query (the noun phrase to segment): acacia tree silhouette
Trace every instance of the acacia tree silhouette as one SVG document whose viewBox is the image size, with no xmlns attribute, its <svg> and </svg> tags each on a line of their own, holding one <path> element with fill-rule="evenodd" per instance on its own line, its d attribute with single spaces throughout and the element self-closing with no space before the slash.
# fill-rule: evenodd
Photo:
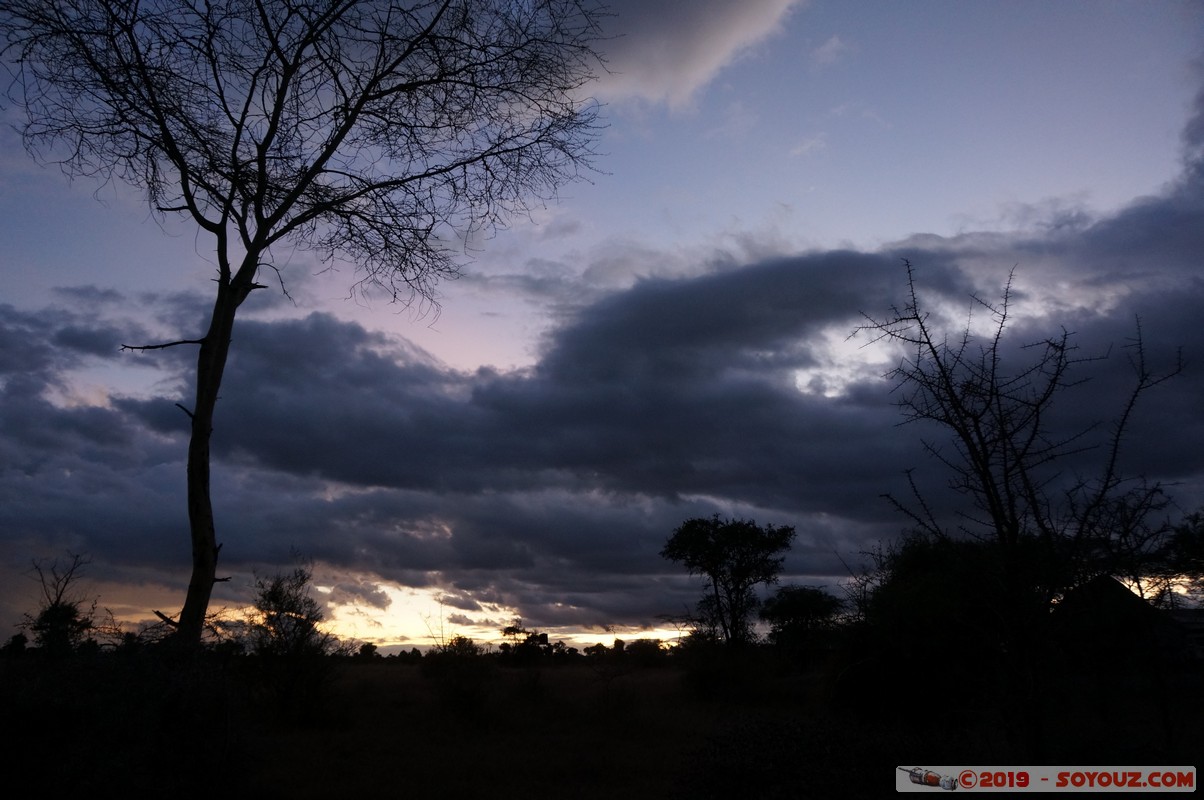
<svg viewBox="0 0 1204 800">
<path fill-rule="evenodd" d="M 817 587 L 791 585 L 781 587 L 761 605 L 759 617 L 770 624 L 769 640 L 783 650 L 797 654 L 806 650 L 821 632 L 833 628 L 844 604 L 840 599 Z"/>
<path fill-rule="evenodd" d="M 1159 514 L 1170 502 L 1161 484 L 1121 473 L 1120 448 L 1140 401 L 1152 390 L 1181 371 L 1180 360 L 1163 372 L 1154 371 L 1147 359 L 1139 325 L 1127 350 L 1134 380 L 1110 425 L 1088 420 L 1075 429 L 1057 426 L 1056 406 L 1080 383 L 1079 368 L 1103 358 L 1080 355 L 1068 330 L 1013 350 L 1005 335 L 1011 323 L 1012 275 L 996 303 L 972 297 L 973 309 L 986 312 L 991 322 L 985 335 L 977 338 L 968 322 L 959 335 L 948 336 L 936 329 L 918 290 L 916 272 L 907 260 L 908 302 L 882 319 L 870 318 L 852 334 L 903 345 L 906 354 L 887 377 L 895 382 L 905 421 L 934 423 L 948 434 L 953 447 L 925 440 L 924 449 L 951 472 L 950 487 L 970 500 L 955 524 L 938 517 L 913 480 L 911 503 L 887 496 L 911 521 L 917 536 L 947 545 L 955 538 L 977 540 L 985 545 L 971 549 L 944 547 L 943 552 L 989 553 L 993 601 L 985 618 L 996 621 L 993 635 L 1004 660 L 1008 707 L 1018 718 L 1035 758 L 1042 753 L 1040 657 L 1050 606 L 1067 591 L 1101 574 L 1142 580 L 1172 529 Z M 1095 474 L 1074 473 L 1069 462 L 1093 451 L 1101 454 Z"/>
<path fill-rule="evenodd" d="M 737 647 L 748 643 L 752 637 L 750 618 L 759 603 L 753 589 L 759 584 L 776 582 L 784 560 L 781 554 L 789 548 L 795 534 L 793 527 L 768 525 L 763 528 L 750 520 L 727 520 L 715 515 L 711 518 L 695 518 L 687 520 L 675 530 L 660 553 L 662 557 L 684 565 L 692 575 L 706 575 L 708 588 L 699 604 L 699 611 L 706 623 L 713 623 L 727 645 Z"/>
<path fill-rule="evenodd" d="M 1069 431 L 1055 426 L 1055 408 L 1068 390 L 1084 381 L 1076 371 L 1104 357 L 1079 355 L 1071 333 L 1063 328 L 1058 334 L 1010 352 L 1005 335 L 1011 321 L 1011 276 L 998 303 L 972 297 L 973 305 L 989 314 L 993 327 L 979 340 L 968 325 L 956 338 L 936 331 L 919 297 L 915 271 L 905 259 L 910 291 L 906 306 L 880 321 L 867 316 L 868 322 L 853 332 L 904 345 L 908 352 L 887 377 L 895 382 L 905 421 L 934 423 L 950 435 L 952 451 L 926 439 L 923 448 L 951 472 L 950 488 L 970 499 L 970 509 L 961 512 L 957 528 L 962 534 L 990 540 L 999 546 L 1007 568 L 1020 572 L 1020 562 L 1033 559 L 1032 541 L 1045 547 L 1054 569 L 1042 578 L 1049 602 L 1066 588 L 1101 573 L 1141 579 L 1142 562 L 1152 557 L 1171 527 L 1156 516 L 1169 502 L 1162 484 L 1122 473 L 1119 452 L 1142 397 L 1181 371 L 1181 360 L 1162 373 L 1154 371 L 1147 358 L 1138 321 L 1135 337 L 1127 349 L 1134 376 L 1128 395 L 1120 398 L 1118 415 L 1109 424 L 1090 420 Z M 888 495 L 888 499 L 911 520 L 917 531 L 940 539 L 952 534 L 947 524 L 938 519 L 912 481 L 913 505 Z M 1096 474 L 1071 474 L 1065 461 L 1092 451 L 1101 453 Z M 1016 355 L 1035 354 L 1028 362 L 1017 363 Z"/>
<path fill-rule="evenodd" d="M 186 472 L 193 573 L 176 627 L 178 642 L 199 644 L 216 573 L 219 550 L 210 494 L 210 438 L 237 310 L 260 283 L 262 270 L 274 271 L 286 289 L 276 261 L 287 248 L 310 247 L 328 261 L 352 262 L 361 272 L 360 291 L 382 290 L 393 300 L 432 299 L 435 282 L 458 272 L 451 241 L 493 229 L 591 168 L 598 107 L 583 95 L 601 62 L 595 50 L 602 10 L 582 0 L 413 0 L 404 3 L 385 0 L 219 0 L 187 4 L 168 0 L 9 0 L 0 11 L 0 43 L 13 82 L 8 94 L 28 115 L 23 141 L 37 159 L 59 164 L 66 173 L 125 181 L 144 190 L 155 214 L 183 216 L 211 239 L 217 263 L 216 292 L 206 331 L 200 337 L 128 347 L 145 351 L 186 345 L 198 347 L 193 407 L 180 406 L 192 422 Z"/>
</svg>

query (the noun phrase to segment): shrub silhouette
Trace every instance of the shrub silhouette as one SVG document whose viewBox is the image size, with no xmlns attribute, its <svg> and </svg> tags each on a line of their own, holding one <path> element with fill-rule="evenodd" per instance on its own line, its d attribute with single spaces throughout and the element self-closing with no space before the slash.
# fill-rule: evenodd
<svg viewBox="0 0 1204 800">
<path fill-rule="evenodd" d="M 348 654 L 349 648 L 320 627 L 324 617 L 320 605 L 310 594 L 312 567 L 302 564 L 285 573 L 256 578 L 254 606 L 241 634 L 241 644 L 253 659 L 248 666 L 259 687 L 273 698 L 278 712 L 288 717 L 300 719 L 322 712 L 325 696 L 339 663 L 329 656 Z"/>
<path fill-rule="evenodd" d="M 495 675 L 494 665 L 485 653 L 485 649 L 469 638 L 461 636 L 455 637 L 435 647 L 424 656 L 420 663 L 420 671 L 423 676 L 434 681 L 441 700 L 450 710 L 461 715 L 473 717 L 482 714 L 488 687 Z"/>
</svg>

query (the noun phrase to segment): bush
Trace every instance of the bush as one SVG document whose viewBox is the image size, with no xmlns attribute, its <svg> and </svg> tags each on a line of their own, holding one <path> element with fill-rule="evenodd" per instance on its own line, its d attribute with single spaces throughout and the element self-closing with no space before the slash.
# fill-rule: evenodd
<svg viewBox="0 0 1204 800">
<path fill-rule="evenodd" d="M 252 678 L 274 698 L 278 712 L 288 717 L 297 718 L 321 712 L 327 689 L 334 676 L 339 662 L 330 656 L 344 655 L 350 652 L 337 638 L 320 627 L 324 617 L 319 603 L 310 596 L 312 569 L 306 564 L 294 568 L 291 572 L 256 578 L 254 606 L 239 635 L 243 647 L 254 659 L 250 664 Z"/>
<path fill-rule="evenodd" d="M 421 674 L 426 678 L 436 681 L 441 700 L 454 711 L 474 717 L 482 711 L 486 696 L 486 686 L 494 676 L 494 665 L 485 655 L 485 650 L 471 639 L 461 636 L 456 637 L 435 647 L 422 658 L 420 666 Z"/>
</svg>

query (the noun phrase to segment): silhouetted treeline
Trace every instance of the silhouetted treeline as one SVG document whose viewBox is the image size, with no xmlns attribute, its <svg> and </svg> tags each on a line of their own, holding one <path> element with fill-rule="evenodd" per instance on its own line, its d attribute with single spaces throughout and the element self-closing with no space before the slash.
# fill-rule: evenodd
<svg viewBox="0 0 1204 800">
<path fill-rule="evenodd" d="M 200 651 L 172 647 L 169 625 L 132 633 L 105 623 L 88 595 L 63 590 L 54 577 L 76 572 L 42 564 L 51 589 L 22 631 L 0 647 L 0 706 L 7 729 L 22 732 L 11 748 L 14 790 L 62 796 L 116 784 L 125 794 L 213 794 L 235 786 L 269 796 L 307 797 L 370 790 L 395 777 L 382 767 L 400 756 L 424 765 L 471 757 L 477 776 L 429 771 L 409 780 L 412 790 L 450 797 L 579 796 L 731 797 L 880 796 L 897 762 L 1189 764 L 1204 748 L 1204 660 L 1198 611 L 1185 610 L 1193 584 L 1146 600 L 1103 571 L 1052 594 L 1059 561 L 1035 539 L 1002 550 L 998 542 L 915 534 L 877 554 L 870 569 L 848 585 L 843 599 L 813 587 L 782 586 L 756 605 L 761 623 L 733 641 L 704 623 L 674 643 L 642 638 L 576 647 L 516 620 L 494 645 L 456 636 L 423 652 L 414 648 L 383 657 L 371 642 L 354 647 L 321 633 L 319 610 L 308 597 L 308 566 L 257 581 L 254 610 L 214 627 L 214 640 Z M 1167 574 L 1199 563 L 1201 517 L 1193 514 L 1166 542 Z M 184 776 L 174 765 L 181 747 L 215 768 Z M 513 767 L 531 752 L 541 753 L 541 769 L 524 772 Z"/>
<path fill-rule="evenodd" d="M 993 628 L 995 599 L 986 573 L 963 569 L 977 557 L 971 548 L 928 544 L 899 557 L 899 571 L 877 589 L 863 616 L 849 614 L 802 641 L 769 638 L 740 649 L 692 636 L 670 649 L 654 641 L 614 641 L 574 650 L 535 633 L 529 648 L 486 647 L 462 638 L 424 653 L 414 649 L 383 658 L 369 647 L 315 658 L 267 657 L 219 645 L 185 658 L 162 641 L 79 648 L 65 658 L 10 643 L 0 660 L 0 701 L 7 729 L 23 732 L 9 751 L 19 768 L 13 786 L 61 795 L 116 784 L 131 794 L 177 793 L 185 797 L 249 786 L 269 796 L 313 796 L 379 787 L 396 759 L 439 765 L 470 756 L 480 776 L 414 777 L 405 785 L 443 797 L 545 795 L 557 786 L 576 797 L 601 797 L 604 790 L 636 797 L 719 797 L 880 796 L 890 778 L 874 775 L 878 767 L 934 758 L 995 763 L 1021 759 L 1032 745 L 1022 718 L 1008 717 L 1013 692 Z M 1171 616 L 1102 578 L 1052 613 L 1030 672 L 1039 691 L 1046 751 L 1053 760 L 1101 758 L 1106 763 L 1187 763 L 1201 748 L 1202 670 Z M 180 747 L 188 747 L 215 767 L 182 781 L 169 766 Z M 278 676 L 321 664 L 320 680 L 279 685 Z M 541 765 L 521 777 L 502 762 L 541 752 Z"/>
</svg>

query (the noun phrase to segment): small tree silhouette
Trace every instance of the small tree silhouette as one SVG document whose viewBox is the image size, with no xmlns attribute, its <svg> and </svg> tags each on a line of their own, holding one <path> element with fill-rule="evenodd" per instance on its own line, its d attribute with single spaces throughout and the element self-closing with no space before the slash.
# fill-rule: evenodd
<svg viewBox="0 0 1204 800">
<path fill-rule="evenodd" d="M 797 657 L 804 657 L 814 652 L 820 637 L 835 626 L 837 617 L 844 608 L 843 601 L 818 588 L 805 586 L 789 585 L 780 587 L 776 593 L 765 601 L 760 610 L 760 618 L 771 625 L 769 640 L 786 654 Z"/>
<path fill-rule="evenodd" d="M 338 638 L 319 627 L 324 618 L 320 605 L 310 594 L 312 568 L 305 563 L 286 573 L 278 573 L 269 577 L 257 577 L 254 610 L 248 633 L 248 649 L 256 655 L 272 657 L 297 657 L 332 654 L 339 646 Z"/>
<path fill-rule="evenodd" d="M 266 578 L 256 576 L 254 609 L 250 612 L 244 635 L 244 647 L 257 658 L 257 673 L 268 694 L 275 699 L 278 713 L 286 718 L 301 719 L 321 712 L 327 689 L 334 677 L 338 661 L 327 656 L 349 654 L 350 648 L 320 626 L 324 618 L 320 604 L 310 595 L 312 568 L 309 563 L 302 563 L 286 573 L 278 573 Z"/>
<path fill-rule="evenodd" d="M 21 626 L 32 634 L 35 643 L 44 655 L 54 658 L 67 656 L 76 650 L 94 627 L 94 617 L 97 603 L 95 599 L 89 600 L 78 588 L 84 569 L 91 559 L 83 555 L 68 553 L 67 563 L 61 563 L 57 558 L 50 561 L 38 560 L 33 561 L 33 571 L 40 585 L 41 603 L 36 616 L 26 614 Z"/>
</svg>

